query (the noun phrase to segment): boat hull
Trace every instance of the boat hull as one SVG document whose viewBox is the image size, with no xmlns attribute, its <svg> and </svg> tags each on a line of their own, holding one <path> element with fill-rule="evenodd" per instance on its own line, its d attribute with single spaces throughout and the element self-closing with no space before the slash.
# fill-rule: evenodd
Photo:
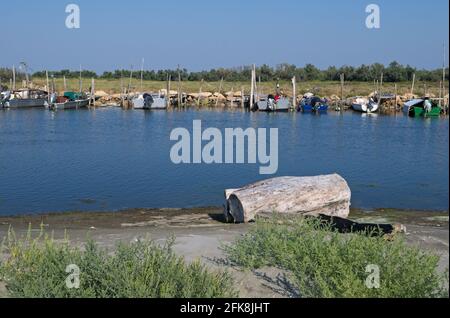
<svg viewBox="0 0 450 318">
<path fill-rule="evenodd" d="M 72 109 L 77 109 L 87 107 L 89 104 L 89 99 L 87 99 L 83 100 L 69 101 L 62 103 L 53 103 L 51 107 L 51 108 L 55 110 Z"/>
<path fill-rule="evenodd" d="M 434 107 L 430 110 L 432 111 L 427 112 L 421 107 L 411 107 L 409 114 L 412 117 L 436 117 L 440 116 L 441 113 L 441 109 L 438 107 Z"/>
<path fill-rule="evenodd" d="M 48 102 L 47 99 L 42 98 L 34 99 L 32 98 L 28 99 L 21 99 L 15 98 L 4 102 L 3 107 L 8 108 L 29 108 L 40 107 L 44 107 L 48 106 Z"/>
<path fill-rule="evenodd" d="M 277 103 L 272 103 L 266 100 L 260 101 L 256 103 L 257 108 L 259 111 L 268 112 L 286 112 L 290 110 L 290 105 L 289 100 L 285 99 L 281 99 L 276 102 Z"/>
<path fill-rule="evenodd" d="M 368 113 L 373 113 L 378 111 L 378 104 L 370 104 L 372 105 L 364 104 L 352 104 L 352 109 L 359 112 Z"/>
<path fill-rule="evenodd" d="M 159 97 L 153 97 L 151 103 L 146 103 L 145 99 L 141 96 L 138 97 L 131 100 L 133 108 L 133 109 L 154 110 L 163 110 L 167 109 L 167 103 L 165 98 Z"/>
</svg>

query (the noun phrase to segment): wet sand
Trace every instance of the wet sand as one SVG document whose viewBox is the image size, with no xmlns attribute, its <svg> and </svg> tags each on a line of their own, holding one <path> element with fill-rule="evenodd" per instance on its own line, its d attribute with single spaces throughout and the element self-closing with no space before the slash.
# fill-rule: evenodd
<svg viewBox="0 0 450 318">
<path fill-rule="evenodd" d="M 188 209 L 134 209 L 115 212 L 71 212 L 51 214 L 9 217 L 0 217 L 0 238 L 4 237 L 11 226 L 18 237 L 25 235 L 30 225 L 34 234 L 39 233 L 41 224 L 47 233 L 53 233 L 56 240 L 63 239 L 66 231 L 72 244 L 81 245 L 90 237 L 101 246 L 112 249 L 118 241 L 131 242 L 140 239 L 152 239 L 158 242 L 163 242 L 172 235 L 176 237 L 174 251 L 189 261 L 198 259 L 213 269 L 225 269 L 231 272 L 242 297 L 289 297 L 296 296 L 294 290 L 288 285 L 283 272 L 275 268 L 266 268 L 251 272 L 244 272 L 230 267 L 224 264 L 225 256 L 220 248 L 222 244 L 229 244 L 248 231 L 255 224 L 228 224 L 224 222 L 221 208 L 213 207 Z M 417 245 L 426 251 L 441 255 L 440 270 L 445 270 L 449 263 L 449 212 L 403 211 L 388 209 L 371 211 L 353 210 L 349 218 L 357 221 L 387 223 L 403 223 L 407 228 L 406 240 L 408 244 Z M 0 297 L 5 295 L 5 287 L 0 285 Z"/>
</svg>

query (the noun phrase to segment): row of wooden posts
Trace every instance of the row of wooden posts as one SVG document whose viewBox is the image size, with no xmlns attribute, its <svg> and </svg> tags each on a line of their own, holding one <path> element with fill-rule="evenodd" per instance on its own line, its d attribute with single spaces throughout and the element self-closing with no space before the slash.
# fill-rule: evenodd
<svg viewBox="0 0 450 318">
<path fill-rule="evenodd" d="M 254 105 L 254 102 L 258 102 L 260 97 L 258 90 L 256 71 L 256 65 L 252 64 L 250 98 L 250 105 Z M 439 84 L 439 106 L 443 108 L 447 116 L 447 108 L 444 101 L 446 92 L 445 85 L 445 79 L 446 71 L 444 65 L 443 69 L 442 80 Z M 181 75 L 180 68 L 178 65 L 177 94 L 178 106 L 184 106 L 181 81 Z M 129 81 L 127 88 L 125 90 L 123 79 L 121 77 L 121 88 L 122 104 L 123 106 L 125 96 L 131 92 L 131 86 L 133 75 L 133 71 L 131 69 Z M 381 73 L 379 80 L 374 80 L 374 87 L 376 92 L 382 97 L 384 73 Z M 341 104 L 344 100 L 345 74 L 340 74 L 340 92 Z M 92 77 L 90 92 L 90 103 L 95 106 L 95 79 Z M 292 79 L 293 97 L 293 105 L 296 105 L 297 87 L 297 81 L 295 75 Z M 14 65 L 13 69 L 12 79 L 10 79 L 10 86 L 12 90 L 16 90 L 16 71 Z M 200 107 L 203 89 L 204 81 L 202 78 L 196 105 Z M 171 76 L 167 75 L 166 86 L 167 94 L 170 94 L 171 88 Z M 416 73 L 413 74 L 411 89 L 410 94 L 414 95 L 416 80 Z M 144 59 L 142 60 L 140 81 L 141 91 L 143 90 L 143 75 Z M 82 70 L 80 65 L 79 88 L 81 93 L 83 88 L 82 81 Z M 245 94 L 243 86 L 241 89 L 242 107 L 245 102 Z M 50 90 L 50 84 L 48 71 L 46 71 L 47 90 Z M 398 94 L 397 88 L 397 84 L 394 84 L 394 97 L 396 101 Z M 64 91 L 67 91 L 67 85 L 66 78 L 64 75 L 63 79 Z M 223 87 L 224 78 L 220 80 L 219 94 Z M 51 91 L 54 92 L 56 91 L 53 76 Z M 424 83 L 424 95 L 427 95 L 427 85 Z M 170 98 L 167 98 L 167 106 L 170 106 Z M 28 87 L 28 75 L 25 83 Z M 218 105 L 219 99 L 217 98 L 215 104 Z M 343 104 L 340 109 L 343 110 Z M 261 82 L 259 78 L 259 83 Z"/>
</svg>

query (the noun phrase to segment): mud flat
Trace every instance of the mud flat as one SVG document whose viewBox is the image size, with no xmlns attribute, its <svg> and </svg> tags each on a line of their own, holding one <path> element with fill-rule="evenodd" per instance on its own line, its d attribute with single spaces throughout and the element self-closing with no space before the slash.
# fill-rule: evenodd
<svg viewBox="0 0 450 318">
<path fill-rule="evenodd" d="M 293 297 L 292 289 L 288 286 L 283 272 L 275 268 L 265 268 L 251 272 L 244 272 L 227 266 L 221 245 L 231 243 L 249 230 L 255 224 L 228 224 L 224 222 L 221 208 L 214 207 L 187 209 L 134 209 L 115 212 L 70 212 L 51 214 L 8 217 L 0 217 L 0 237 L 4 238 L 11 226 L 18 237 L 26 235 L 30 226 L 33 234 L 39 234 L 41 224 L 47 233 L 54 233 L 55 240 L 63 240 L 66 230 L 72 244 L 81 245 L 89 238 L 97 242 L 100 246 L 112 249 L 118 241 L 129 242 L 146 238 L 162 242 L 172 235 L 176 237 L 174 250 L 188 261 L 199 259 L 210 268 L 227 269 L 232 273 L 241 297 Z M 410 244 L 415 244 L 429 252 L 436 253 L 441 256 L 440 270 L 444 271 L 449 262 L 449 212 L 403 211 L 392 209 L 379 209 L 374 211 L 352 210 L 350 218 L 357 221 L 403 223 L 407 228 L 406 241 Z M 5 286 L 0 285 L 0 296 L 6 296 Z"/>
</svg>

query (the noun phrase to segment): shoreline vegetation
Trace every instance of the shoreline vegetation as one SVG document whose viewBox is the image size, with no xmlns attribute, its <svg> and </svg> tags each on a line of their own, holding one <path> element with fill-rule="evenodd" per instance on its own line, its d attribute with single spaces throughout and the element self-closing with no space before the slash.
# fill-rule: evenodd
<svg viewBox="0 0 450 318">
<path fill-rule="evenodd" d="M 87 213 L 83 212 L 7 217 L 0 217 L 0 237 L 4 238 L 0 255 L 0 297 L 223 297 L 327 297 L 448 297 L 448 212 L 404 211 L 385 209 L 370 211 L 352 210 L 350 218 L 360 221 L 392 222 L 399 221 L 406 225 L 409 234 L 386 238 L 362 232 L 347 234 L 338 233 L 316 219 L 281 217 L 260 218 L 252 224 L 229 224 L 223 221 L 222 209 L 212 207 L 188 209 L 137 209 L 114 212 Z M 80 269 L 80 289 L 66 289 L 66 266 L 76 264 Z M 370 264 L 380 266 L 380 288 L 367 288 L 365 283 L 369 273 L 365 271 Z"/>
<path fill-rule="evenodd" d="M 40 71 L 29 74 L 23 70 L 15 72 L 16 88 L 32 86 L 47 91 L 51 90 L 60 93 L 71 90 L 76 91 L 91 91 L 92 84 L 98 101 L 95 106 L 118 105 L 125 106 L 123 100 L 138 93 L 151 92 L 166 94 L 169 89 L 171 100 L 183 97 L 182 105 L 211 106 L 239 106 L 243 104 L 242 100 L 249 97 L 251 90 L 252 65 L 233 68 L 221 68 L 196 72 L 185 69 L 147 70 L 124 69 L 112 71 L 106 71 L 101 74 L 88 70 L 73 71 L 69 70 L 53 71 Z M 311 93 L 328 99 L 332 106 L 348 106 L 347 100 L 357 96 L 372 96 L 378 94 L 396 96 L 396 105 L 401 107 L 407 100 L 427 96 L 433 99 L 439 100 L 439 104 L 448 105 L 448 68 L 432 70 L 417 69 L 409 65 L 405 66 L 393 61 L 387 66 L 377 63 L 371 65 L 332 67 L 322 70 L 310 64 L 300 67 L 285 63 L 272 67 L 267 65 L 255 66 L 257 94 L 261 95 L 274 94 L 278 83 L 282 95 L 293 96 L 293 78 L 295 78 L 297 99 L 300 100 L 304 93 Z M 12 85 L 13 70 L 8 68 L 0 68 L 0 82 L 5 90 Z M 393 105 L 388 105 L 382 109 L 386 111 L 394 109 Z M 392 97 L 385 101 L 393 104 Z"/>
</svg>

